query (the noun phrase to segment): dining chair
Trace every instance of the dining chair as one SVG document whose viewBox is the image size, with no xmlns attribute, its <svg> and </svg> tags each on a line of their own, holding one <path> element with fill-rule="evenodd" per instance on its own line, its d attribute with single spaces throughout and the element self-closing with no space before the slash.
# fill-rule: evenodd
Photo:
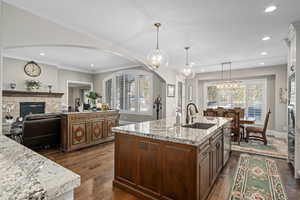
<svg viewBox="0 0 300 200">
<path fill-rule="evenodd" d="M 236 107 L 233 109 L 237 112 L 239 112 L 239 116 L 240 118 L 244 118 L 245 116 L 245 109 L 244 109 L 240 107 Z M 243 139 L 245 139 L 245 126 L 242 124 L 240 124 L 240 129 L 242 130 L 241 133 L 242 134 L 241 137 Z"/>
<path fill-rule="evenodd" d="M 218 107 L 216 110 L 218 118 L 219 117 L 224 117 L 224 112 L 227 110 L 222 107 Z"/>
<path fill-rule="evenodd" d="M 240 144 L 241 139 L 240 128 L 240 121 L 239 112 L 236 112 L 236 111 L 232 109 L 229 109 L 224 112 L 224 117 L 228 118 L 232 118 L 231 125 L 231 132 L 233 137 L 235 141 L 237 140 L 239 146 Z"/>
<path fill-rule="evenodd" d="M 217 112 L 213 109 L 207 109 L 203 111 L 203 115 L 206 116 L 216 117 L 217 116 Z"/>
<path fill-rule="evenodd" d="M 246 128 L 246 141 L 247 143 L 250 139 L 254 140 L 263 141 L 265 146 L 266 145 L 267 145 L 266 131 L 267 129 L 269 118 L 269 117 L 271 113 L 270 108 L 268 112 L 266 115 L 264 123 L 264 127 L 262 128 L 258 127 L 250 126 Z M 255 135 L 252 135 L 253 134 Z"/>
</svg>

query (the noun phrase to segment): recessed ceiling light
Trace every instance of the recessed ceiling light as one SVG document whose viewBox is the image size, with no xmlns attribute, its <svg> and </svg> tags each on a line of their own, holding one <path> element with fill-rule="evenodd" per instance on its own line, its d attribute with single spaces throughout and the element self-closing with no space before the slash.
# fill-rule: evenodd
<svg viewBox="0 0 300 200">
<path fill-rule="evenodd" d="M 266 56 L 264 55 L 268 55 L 268 53 L 266 52 L 261 52 L 261 55 Z"/>
<path fill-rule="evenodd" d="M 262 62 L 258 64 L 262 65 L 266 65 L 265 64 L 264 62 Z"/>
<path fill-rule="evenodd" d="M 271 5 L 266 8 L 265 9 L 265 13 L 269 13 L 274 12 L 277 8 L 277 6 L 273 5 Z"/>
<path fill-rule="evenodd" d="M 270 36 L 266 36 L 261 39 L 264 41 L 266 41 L 271 39 L 271 37 Z"/>
<path fill-rule="evenodd" d="M 90 64 L 91 67 L 94 67 L 94 64 Z"/>
<path fill-rule="evenodd" d="M 40 56 L 45 56 L 45 54 L 46 53 L 42 52 L 41 51 Z"/>
</svg>

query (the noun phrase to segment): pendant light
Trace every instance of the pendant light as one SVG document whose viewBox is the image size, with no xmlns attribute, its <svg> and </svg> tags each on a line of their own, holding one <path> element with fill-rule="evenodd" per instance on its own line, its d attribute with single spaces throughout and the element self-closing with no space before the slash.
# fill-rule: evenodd
<svg viewBox="0 0 300 200">
<path fill-rule="evenodd" d="M 217 84 L 217 88 L 219 89 L 223 89 L 224 87 L 224 76 L 223 78 L 224 70 L 224 63 L 221 63 L 221 81 Z"/>
<path fill-rule="evenodd" d="M 161 24 L 159 23 L 155 23 L 154 26 L 155 26 L 157 31 L 156 40 L 156 48 L 150 52 L 149 53 L 147 57 L 148 62 L 150 66 L 151 66 L 155 69 L 156 69 L 162 66 L 167 66 L 168 64 L 168 60 L 167 56 L 163 50 L 159 49 L 159 29 L 161 26 Z"/>
<path fill-rule="evenodd" d="M 222 75 L 220 76 L 222 76 L 221 80 L 222 78 L 221 82 L 217 84 L 217 88 L 220 89 L 232 89 L 237 88 L 239 83 L 240 83 L 240 81 L 234 80 L 232 80 L 232 62 L 223 62 L 225 63 L 221 63 L 222 67 Z M 224 81 L 223 75 L 224 71 L 224 67 L 225 65 L 229 65 L 229 78 L 226 80 L 228 81 Z"/>
<path fill-rule="evenodd" d="M 194 78 L 195 74 L 192 69 L 192 65 L 189 62 L 189 51 L 190 47 L 186 47 L 184 48 L 186 51 L 186 61 L 183 71 L 182 69 L 182 74 L 187 78 L 191 79 Z"/>
</svg>

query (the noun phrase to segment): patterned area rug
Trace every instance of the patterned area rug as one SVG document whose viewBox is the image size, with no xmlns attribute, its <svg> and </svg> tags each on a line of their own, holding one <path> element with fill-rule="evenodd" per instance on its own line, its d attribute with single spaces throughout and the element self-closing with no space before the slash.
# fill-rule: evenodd
<svg viewBox="0 0 300 200">
<path fill-rule="evenodd" d="M 267 156 L 284 159 L 287 159 L 288 155 L 288 148 L 286 140 L 279 138 L 278 138 L 270 136 L 267 137 L 268 143 L 269 144 L 265 145 L 262 143 L 264 142 L 251 140 L 248 143 L 244 141 L 241 141 L 240 145 L 237 144 L 237 142 L 232 142 L 232 150 L 241 152 L 255 154 Z"/>
<path fill-rule="evenodd" d="M 277 166 L 275 161 L 267 157 L 256 156 L 245 154 L 241 154 L 238 167 L 236 173 L 233 184 L 229 200 L 288 200 L 282 184 L 280 176 L 278 172 Z"/>
</svg>

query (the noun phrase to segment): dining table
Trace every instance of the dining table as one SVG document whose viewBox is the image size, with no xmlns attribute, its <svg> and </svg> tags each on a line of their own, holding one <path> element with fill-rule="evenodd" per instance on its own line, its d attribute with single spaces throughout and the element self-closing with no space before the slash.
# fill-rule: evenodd
<svg viewBox="0 0 300 200">
<path fill-rule="evenodd" d="M 256 119 L 253 117 L 244 117 L 240 118 L 240 124 L 249 124 L 247 125 L 255 124 Z"/>
</svg>

